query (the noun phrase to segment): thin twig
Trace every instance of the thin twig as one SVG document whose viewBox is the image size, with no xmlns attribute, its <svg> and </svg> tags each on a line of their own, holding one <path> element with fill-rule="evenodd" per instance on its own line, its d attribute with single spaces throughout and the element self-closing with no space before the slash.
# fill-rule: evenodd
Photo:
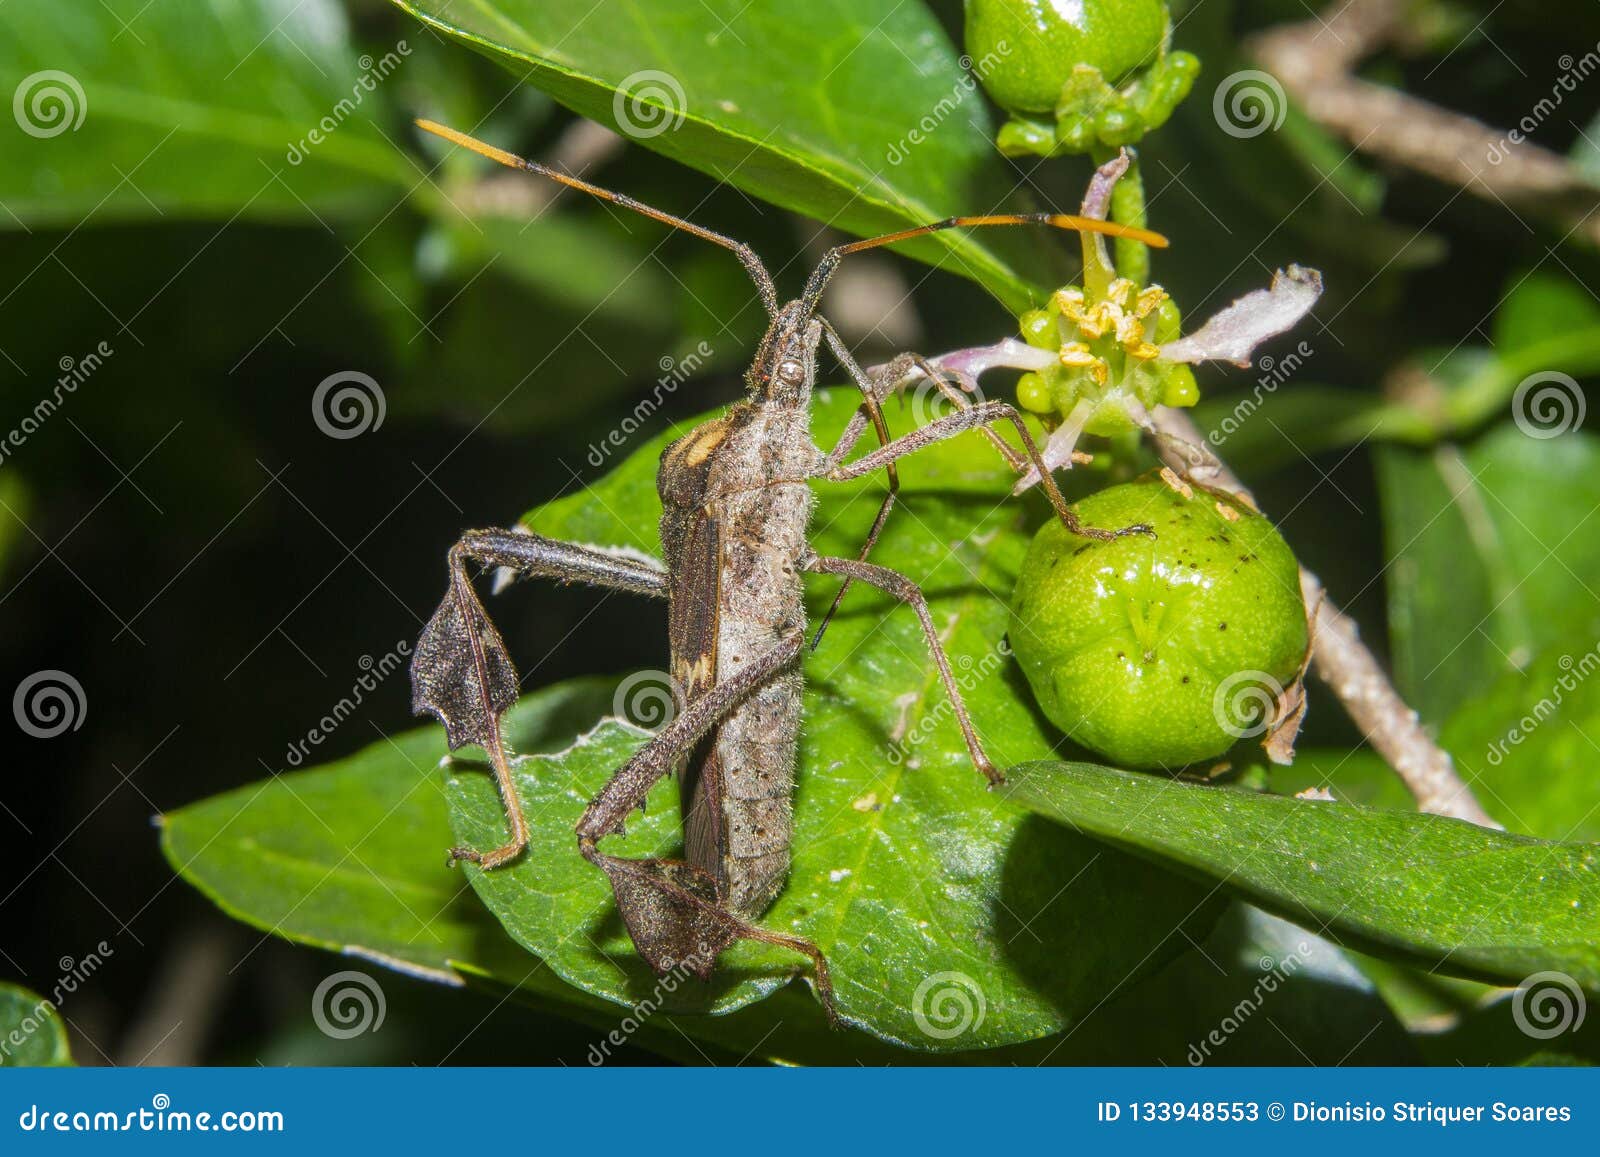
<svg viewBox="0 0 1600 1157">
<path fill-rule="evenodd" d="M 1313 670 L 1338 698 L 1367 739 L 1404 782 L 1422 812 L 1465 820 L 1484 827 L 1499 828 L 1455 770 L 1451 757 L 1426 733 L 1416 714 L 1400 696 L 1372 652 L 1360 641 L 1358 625 L 1326 596 L 1319 579 L 1302 566 L 1300 576 L 1303 600 L 1314 620 Z M 1203 436 L 1186 412 L 1158 406 L 1153 419 L 1164 437 L 1157 440 L 1156 449 L 1163 459 L 1178 473 L 1197 473 L 1181 444 L 1204 446 Z M 1200 480 L 1241 495 L 1256 505 L 1251 493 L 1225 464 L 1215 458 Z"/>
<path fill-rule="evenodd" d="M 1550 216 L 1593 242 L 1600 242 L 1600 189 L 1563 156 L 1470 118 L 1392 88 L 1357 78 L 1351 73 L 1363 58 L 1404 37 L 1407 29 L 1405 0 L 1335 0 L 1324 14 L 1306 22 L 1275 28 L 1252 39 L 1247 48 L 1260 64 L 1278 78 L 1310 118 L 1373 157 L 1426 174 L 1507 207 L 1519 207 Z"/>
</svg>

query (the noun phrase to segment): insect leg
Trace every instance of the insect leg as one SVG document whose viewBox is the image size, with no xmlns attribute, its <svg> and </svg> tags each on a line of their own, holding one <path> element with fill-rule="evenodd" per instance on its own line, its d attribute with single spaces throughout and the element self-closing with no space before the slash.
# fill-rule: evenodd
<svg viewBox="0 0 1600 1157">
<path fill-rule="evenodd" d="M 775 675 L 796 662 L 803 648 L 804 634 L 796 629 L 732 678 L 717 683 L 687 705 L 613 776 L 586 808 L 576 827 L 581 854 L 607 874 L 625 925 L 642 958 L 660 975 L 682 966 L 703 979 L 709 979 L 717 955 L 739 938 L 775 944 L 809 956 L 814 964 L 818 994 L 831 1021 L 834 1017 L 831 984 L 825 959 L 818 947 L 801 938 L 760 928 L 727 907 L 712 878 L 699 868 L 679 860 L 657 859 L 633 860 L 607 855 L 596 847 L 601 839 L 620 830 L 627 816 L 643 801 L 650 788 L 674 767 L 708 731 Z"/>
<path fill-rule="evenodd" d="M 1086 526 L 1080 522 L 1060 491 L 1020 413 L 1006 402 L 984 401 L 935 420 L 848 464 L 835 464 L 821 475 L 829 481 L 842 481 L 857 478 L 881 468 L 884 464 L 969 430 L 985 427 L 994 422 L 1005 421 L 1013 425 L 1022 440 L 1029 460 L 1040 473 L 1042 484 L 1053 508 L 1069 531 L 1080 536 L 1103 541 L 1134 534 L 1151 534 L 1151 528 L 1144 523 L 1112 530 Z"/>
<path fill-rule="evenodd" d="M 832 325 L 824 319 L 820 319 L 831 350 L 862 393 L 864 398 L 844 436 L 853 445 L 861 436 L 866 421 L 870 419 L 881 447 L 891 442 L 880 401 L 909 376 L 910 363 L 897 358 L 882 370 L 876 379 L 861 368 Z M 858 555 L 863 562 L 867 559 L 885 524 L 898 495 L 899 483 L 897 468 L 891 463 L 885 467 L 888 489 Z M 828 610 L 824 615 L 812 640 L 812 651 L 817 648 L 849 588 L 851 580 L 847 577 L 841 584 Z"/>
<path fill-rule="evenodd" d="M 984 753 L 929 610 L 924 593 L 913 580 L 897 571 L 879 565 L 856 560 L 823 556 L 813 556 L 805 562 L 805 569 L 818 573 L 840 575 L 861 580 L 886 592 L 912 608 L 919 620 L 974 764 L 993 787 L 1004 783 L 1004 777 Z"/>
<path fill-rule="evenodd" d="M 500 729 L 500 717 L 516 700 L 519 680 L 504 643 L 479 600 L 466 569 L 468 560 L 511 569 L 522 575 L 547 577 L 665 598 L 666 574 L 644 562 L 531 534 L 500 530 L 469 530 L 449 552 L 450 587 L 418 641 L 411 663 L 414 714 L 431 713 L 445 726 L 450 751 L 474 743 L 488 754 L 506 814 L 510 837 L 506 843 L 485 853 L 461 846 L 450 851 L 450 860 L 464 859 L 490 870 L 516 857 L 527 844 L 527 825 L 512 779 L 510 762 Z"/>
</svg>

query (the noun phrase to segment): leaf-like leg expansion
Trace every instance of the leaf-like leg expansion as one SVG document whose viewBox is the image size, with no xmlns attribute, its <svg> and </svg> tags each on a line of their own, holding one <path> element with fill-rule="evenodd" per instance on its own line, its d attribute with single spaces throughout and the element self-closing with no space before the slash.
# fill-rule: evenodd
<svg viewBox="0 0 1600 1157">
<path fill-rule="evenodd" d="M 1005 783 L 1004 777 L 984 753 L 929 610 L 924 593 L 914 581 L 897 571 L 878 565 L 855 560 L 814 555 L 805 562 L 805 569 L 818 573 L 842 575 L 859 579 L 886 592 L 911 607 L 918 618 L 975 766 L 992 787 Z"/>
<path fill-rule="evenodd" d="M 761 929 L 730 908 L 709 873 L 682 861 L 666 859 L 633 860 L 607 855 L 597 848 L 598 841 L 620 830 L 627 816 L 643 802 L 648 792 L 711 729 L 776 674 L 797 661 L 803 647 L 804 635 L 795 630 L 733 677 L 716 683 L 688 705 L 617 771 L 587 807 L 576 828 L 581 854 L 607 874 L 625 925 L 642 958 L 659 976 L 681 967 L 708 981 L 717 956 L 738 939 L 749 939 L 785 947 L 809 956 L 814 964 L 818 994 L 831 1021 L 835 1019 L 829 975 L 821 950 L 802 938 Z"/>
<path fill-rule="evenodd" d="M 1139 524 L 1112 530 L 1083 525 L 1069 506 L 1043 461 L 1037 445 L 1019 412 L 1006 402 L 985 401 L 935 420 L 848 464 L 834 464 L 821 475 L 832 482 L 857 478 L 880 468 L 886 463 L 973 429 L 981 428 L 997 421 L 1010 421 L 1021 437 L 1029 460 L 1039 472 L 1050 503 L 1068 530 L 1082 537 L 1104 541 L 1129 535 L 1154 533 L 1147 524 Z"/>
<path fill-rule="evenodd" d="M 487 853 L 460 847 L 450 850 L 450 860 L 465 859 L 490 870 L 516 857 L 527 844 L 527 823 L 512 779 L 510 762 L 500 730 L 500 718 L 516 700 L 519 680 L 501 637 L 480 602 L 465 568 L 468 559 L 525 573 L 661 597 L 666 595 L 666 574 L 640 561 L 529 534 L 499 530 L 469 530 L 449 553 L 450 587 L 419 639 L 411 664 L 414 714 L 430 713 L 444 725 L 450 751 L 474 743 L 488 753 L 507 818 L 510 839 Z"/>
</svg>

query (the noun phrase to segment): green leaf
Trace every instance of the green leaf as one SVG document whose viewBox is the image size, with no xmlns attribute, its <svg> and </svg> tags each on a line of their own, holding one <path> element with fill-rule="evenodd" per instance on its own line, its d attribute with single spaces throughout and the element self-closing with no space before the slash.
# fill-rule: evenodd
<svg viewBox="0 0 1600 1157">
<path fill-rule="evenodd" d="M 72 1064 L 65 1025 L 50 1002 L 21 986 L 0 981 L 0 1067 L 58 1067 Z"/>
<path fill-rule="evenodd" d="M 490 56 L 578 113 L 617 128 L 640 143 L 785 208 L 805 213 L 852 233 L 874 235 L 958 214 L 992 212 L 1008 198 L 1013 184 L 992 144 L 992 127 L 977 85 L 960 66 L 955 49 L 926 7 L 892 0 L 819 0 L 803 5 L 752 5 L 736 0 L 714 0 L 665 8 L 621 0 L 481 0 L 469 5 L 431 0 L 394 0 L 427 24 Z M 973 278 L 1019 312 L 1062 279 L 1050 273 L 1039 239 L 953 230 L 906 246 L 906 252 Z"/>
<path fill-rule="evenodd" d="M 1028 817 L 987 790 L 965 751 L 913 614 L 876 592 L 857 589 L 806 666 L 808 681 L 795 812 L 795 859 L 788 884 L 763 924 L 807 936 L 829 955 L 841 1014 L 879 1036 L 920 1048 L 987 1047 L 1041 1037 L 1071 1024 L 1116 988 L 1185 948 L 1181 925 L 1200 935 L 1213 912 L 1193 885 Z M 991 758 L 1002 764 L 1047 757 L 1058 740 L 1038 715 L 1001 645 L 1007 622 L 1006 600 L 1037 512 L 1006 497 L 1012 476 L 992 447 L 975 434 L 907 458 L 901 473 L 903 504 L 874 550 L 874 559 L 920 581 Z M 632 1005 L 656 985 L 626 939 L 606 879 L 578 856 L 571 829 L 589 797 L 644 739 L 638 730 L 611 720 L 566 752 L 529 759 L 518 770 L 519 793 L 535 830 L 527 855 L 491 873 L 466 869 L 476 889 L 513 937 L 579 988 L 620 1003 Z M 668 435 L 644 445 L 599 484 L 530 513 L 526 523 L 542 534 L 657 553 L 655 470 Z M 804 962 L 791 954 L 747 944 L 731 949 L 712 988 L 673 993 L 670 1006 L 727 1011 L 756 1001 L 786 981 Z M 875 483 L 820 487 L 813 545 L 822 554 L 854 555 L 882 493 Z M 960 973 L 980 989 L 986 1012 L 982 1024 L 947 1042 L 918 1025 L 918 988 L 940 973 Z M 459 767 L 448 782 L 453 831 L 463 844 L 489 846 L 503 839 L 504 819 L 494 788 L 480 770 Z M 651 795 L 646 815 L 605 849 L 630 856 L 672 852 L 680 842 L 675 785 L 664 784 Z M 829 446 L 859 399 L 853 391 L 826 391 L 813 407 L 816 442 Z M 813 619 L 832 600 L 832 582 L 807 583 Z"/>
<path fill-rule="evenodd" d="M 1231 1064 L 1289 1065 L 1410 1064 L 1417 1062 L 1416 1048 L 1375 988 L 1339 947 L 1305 929 L 1244 904 L 1232 904 L 1209 938 L 1153 979 L 1108 1001 L 1086 1024 L 1063 1039 L 1052 1060 L 1059 1063 L 1168 1065 Z"/>
<path fill-rule="evenodd" d="M 221 4 L 149 4 L 141 0 L 109 0 L 86 5 L 0 4 L 0 89 L 22 101 L 26 126 L 6 124 L 0 146 L 0 228 L 67 226 L 89 217 L 97 224 L 171 216 L 300 220 L 366 206 L 385 189 L 403 191 L 418 179 L 415 168 L 381 133 L 382 79 L 368 92 L 362 80 L 405 67 L 397 45 L 377 51 L 367 67 L 349 39 L 343 8 L 333 0 L 310 0 L 290 6 L 258 0 Z M 325 117 L 335 125 L 321 144 L 301 144 Z"/>
<path fill-rule="evenodd" d="M 1390 562 L 1387 574 L 1394 672 L 1401 692 L 1427 721 L 1442 722 L 1467 699 L 1486 692 L 1504 673 L 1522 671 L 1544 648 L 1600 637 L 1600 601 L 1595 594 L 1600 566 L 1600 535 L 1593 517 L 1600 506 L 1600 440 L 1581 430 L 1546 440 L 1529 437 L 1508 421 L 1466 447 L 1444 445 L 1424 452 L 1385 447 L 1376 455 Z"/>
<path fill-rule="evenodd" d="M 437 763 L 441 749 L 436 729 L 422 729 L 386 739 L 348 759 L 317 770 L 287 773 L 189 805 L 161 817 L 162 849 L 175 870 L 232 916 L 279 936 L 363 958 L 433 980 L 459 985 L 458 963 L 493 972 L 542 993 L 565 988 L 506 939 L 445 861 L 448 830 Z M 605 682 L 580 680 L 528 698 L 508 718 L 508 730 L 525 750 L 566 743 L 610 697 Z"/>
<path fill-rule="evenodd" d="M 1296 923 L 1315 927 L 1340 944 L 1452 975 L 1515 984 L 1536 971 L 1560 970 L 1591 991 L 1600 991 L 1600 846 L 1534 840 L 1440 818 L 1186 784 L 1079 763 L 1041 762 L 1013 769 L 1008 796 L 1086 834 L 1183 870 Z"/>
<path fill-rule="evenodd" d="M 1600 841 L 1600 715 L 1600 640 L 1589 634 L 1547 648 L 1526 670 L 1505 672 L 1488 691 L 1464 703 L 1440 732 L 1440 742 L 1452 755 L 1458 769 L 1509 830 L 1553 839 Z"/>
<path fill-rule="evenodd" d="M 1496 314 L 1493 324 L 1493 343 L 1500 356 L 1507 356 L 1544 341 L 1559 339 L 1579 331 L 1600 329 L 1600 306 L 1586 287 L 1570 276 L 1535 269 L 1518 277 L 1513 288 Z"/>
</svg>

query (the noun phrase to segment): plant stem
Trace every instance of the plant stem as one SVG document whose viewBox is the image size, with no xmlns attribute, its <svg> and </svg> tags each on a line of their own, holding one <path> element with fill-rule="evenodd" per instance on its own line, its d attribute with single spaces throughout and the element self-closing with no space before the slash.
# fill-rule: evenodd
<svg viewBox="0 0 1600 1157">
<path fill-rule="evenodd" d="M 1146 207 L 1141 165 L 1136 150 L 1129 148 L 1124 151 L 1131 164 L 1113 187 L 1110 218 L 1120 224 L 1141 228 L 1146 228 Z M 1140 289 L 1148 284 L 1150 273 L 1149 248 L 1142 242 L 1129 238 L 1116 238 L 1114 244 L 1115 264 L 1118 275 L 1132 281 Z M 1096 166 L 1103 165 L 1117 155 L 1118 150 L 1098 149 L 1091 154 Z"/>
</svg>

